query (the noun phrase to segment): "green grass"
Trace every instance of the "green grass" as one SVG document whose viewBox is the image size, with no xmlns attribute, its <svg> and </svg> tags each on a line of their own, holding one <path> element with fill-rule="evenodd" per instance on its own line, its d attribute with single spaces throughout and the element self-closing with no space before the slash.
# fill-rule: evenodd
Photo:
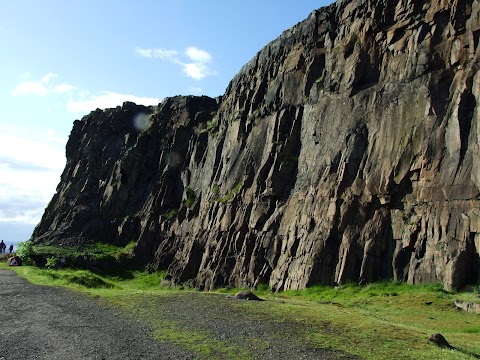
<svg viewBox="0 0 480 360">
<path fill-rule="evenodd" d="M 246 317 L 275 323 L 294 323 L 299 330 L 297 337 L 288 339 L 298 345 L 334 349 L 366 359 L 471 359 L 480 358 L 480 315 L 455 310 L 453 299 L 468 299 L 479 302 L 478 293 L 447 293 L 438 284 L 412 286 L 402 283 L 386 282 L 363 286 L 348 284 L 335 288 L 323 286 L 318 286 L 303 290 L 274 293 L 265 285 L 260 286 L 255 293 L 268 302 L 231 302 L 232 306 L 241 308 Z M 174 322 L 165 318 L 155 305 L 172 296 L 185 296 L 192 291 L 160 286 L 165 273 L 148 274 L 142 271 L 134 271 L 116 276 L 101 276 L 85 271 L 61 270 L 43 270 L 31 267 L 16 267 L 15 271 L 32 282 L 37 284 L 72 288 L 103 299 L 109 304 L 120 307 L 145 320 L 152 327 L 156 338 L 177 344 L 193 352 L 200 358 L 248 359 L 250 355 L 246 350 L 225 342 L 213 339 L 210 333 L 189 328 L 185 324 Z M 435 332 L 441 333 L 456 350 L 440 349 L 426 339 Z M 231 294 L 241 289 L 218 289 L 217 293 Z"/>
<path fill-rule="evenodd" d="M 35 267 L 27 266 L 9 268 L 16 272 L 17 274 L 35 284 L 46 286 L 60 286 L 70 288 L 77 290 L 84 291 L 91 289 L 112 289 L 117 287 L 114 282 L 106 278 L 85 270 L 70 270 L 72 269 L 58 270 L 40 269 Z M 7 267 L 5 262 L 0 262 L 0 267 L 6 268 Z"/>
<path fill-rule="evenodd" d="M 289 291 L 271 296 L 276 300 L 264 308 L 248 304 L 249 310 L 257 315 L 272 321 L 295 321 L 304 325 L 306 332 L 304 341 L 312 346 L 324 347 L 338 350 L 367 359 L 470 359 L 480 355 L 480 316 L 456 310 L 452 302 L 459 294 L 446 293 L 440 285 L 424 285 L 414 286 L 389 282 L 369 285 L 365 287 L 354 285 L 342 286 L 336 289 L 329 287 L 315 287 L 299 291 Z M 427 340 L 430 335 L 437 332 L 441 332 L 456 350 L 446 350 L 438 348 Z"/>
</svg>

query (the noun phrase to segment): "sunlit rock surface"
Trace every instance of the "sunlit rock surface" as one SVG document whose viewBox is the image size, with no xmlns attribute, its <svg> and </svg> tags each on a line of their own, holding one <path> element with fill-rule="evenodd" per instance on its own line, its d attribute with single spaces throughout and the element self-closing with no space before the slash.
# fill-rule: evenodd
<svg viewBox="0 0 480 360">
<path fill-rule="evenodd" d="M 62 244 L 101 241 L 121 244 L 136 240 L 135 259 L 150 264 L 150 269 L 167 269 L 174 282 L 189 281 L 200 287 L 271 285 L 273 289 L 296 289 L 320 283 L 368 282 L 391 278 L 412 283 L 443 282 L 447 289 L 480 282 L 480 130 L 480 76 L 479 67 L 480 1 L 352 0 L 339 2 L 315 12 L 265 47 L 234 77 L 222 98 L 175 97 L 149 108 L 127 103 L 121 108 L 93 112 L 75 123 L 67 147 L 67 164 L 56 193 L 32 237 L 34 242 Z"/>
</svg>

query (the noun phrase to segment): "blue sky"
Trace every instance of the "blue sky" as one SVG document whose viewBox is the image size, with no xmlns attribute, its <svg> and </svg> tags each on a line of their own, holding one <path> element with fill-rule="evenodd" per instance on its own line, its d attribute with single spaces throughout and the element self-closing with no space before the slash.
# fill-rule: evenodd
<svg viewBox="0 0 480 360">
<path fill-rule="evenodd" d="M 314 10 L 332 2 L 326 1 L 246 0 L 242 1 L 184 0 L 161 1 L 145 0 L 134 1 L 92 0 L 73 1 L 55 0 L 16 0 L 3 2 L 0 17 L 0 75 L 3 83 L 0 89 L 0 237 L 8 243 L 27 240 L 41 217 L 46 206 L 53 195 L 65 163 L 64 150 L 73 121 L 98 108 L 115 107 L 127 100 L 148 105 L 156 105 L 165 97 L 177 95 L 222 95 L 231 79 L 260 49 L 287 29 L 305 18 Z"/>
</svg>

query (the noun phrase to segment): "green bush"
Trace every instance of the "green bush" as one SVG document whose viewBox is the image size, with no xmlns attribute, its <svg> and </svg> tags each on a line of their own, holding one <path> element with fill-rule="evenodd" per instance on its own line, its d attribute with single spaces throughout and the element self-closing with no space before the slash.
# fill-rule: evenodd
<svg viewBox="0 0 480 360">
<path fill-rule="evenodd" d="M 18 256 L 21 258 L 24 265 L 34 265 L 34 261 L 33 258 L 35 254 L 35 251 L 33 245 L 31 241 L 25 241 L 27 242 L 22 242 L 18 244 L 16 254 Z"/>
</svg>

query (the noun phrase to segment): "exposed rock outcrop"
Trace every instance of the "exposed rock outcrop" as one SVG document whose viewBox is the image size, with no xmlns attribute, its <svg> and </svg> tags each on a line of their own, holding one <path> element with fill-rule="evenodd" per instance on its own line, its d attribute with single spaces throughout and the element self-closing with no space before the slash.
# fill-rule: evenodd
<svg viewBox="0 0 480 360">
<path fill-rule="evenodd" d="M 313 12 L 306 20 L 288 30 L 258 53 L 232 80 L 222 98 L 178 97 L 167 99 L 158 106 L 148 108 L 127 103 L 121 108 L 94 112 L 75 123 L 67 147 L 67 164 L 56 192 L 32 238 L 35 243 L 56 243 L 102 241 L 123 244 L 137 239 L 136 259 L 150 263 L 152 269 L 165 268 L 176 282 L 189 281 L 209 289 L 220 285 L 249 286 L 267 283 L 275 289 L 299 289 L 317 283 L 368 282 L 391 278 L 412 283 L 443 281 L 447 290 L 480 281 L 480 142 L 479 1 L 349 0 Z"/>
<path fill-rule="evenodd" d="M 436 345 L 440 347 L 451 349 L 453 349 L 453 348 L 448 342 L 443 335 L 439 333 L 434 333 L 436 334 L 433 334 L 427 339 L 432 342 Z"/>
<path fill-rule="evenodd" d="M 240 300 L 244 300 L 261 301 L 265 301 L 254 294 L 254 293 L 248 290 L 243 290 L 238 292 L 237 292 L 234 297 L 235 299 Z"/>
<path fill-rule="evenodd" d="M 454 305 L 455 303 L 456 308 L 461 310 L 478 314 L 480 314 L 480 303 L 471 302 L 458 300 L 454 300 Z"/>
</svg>

